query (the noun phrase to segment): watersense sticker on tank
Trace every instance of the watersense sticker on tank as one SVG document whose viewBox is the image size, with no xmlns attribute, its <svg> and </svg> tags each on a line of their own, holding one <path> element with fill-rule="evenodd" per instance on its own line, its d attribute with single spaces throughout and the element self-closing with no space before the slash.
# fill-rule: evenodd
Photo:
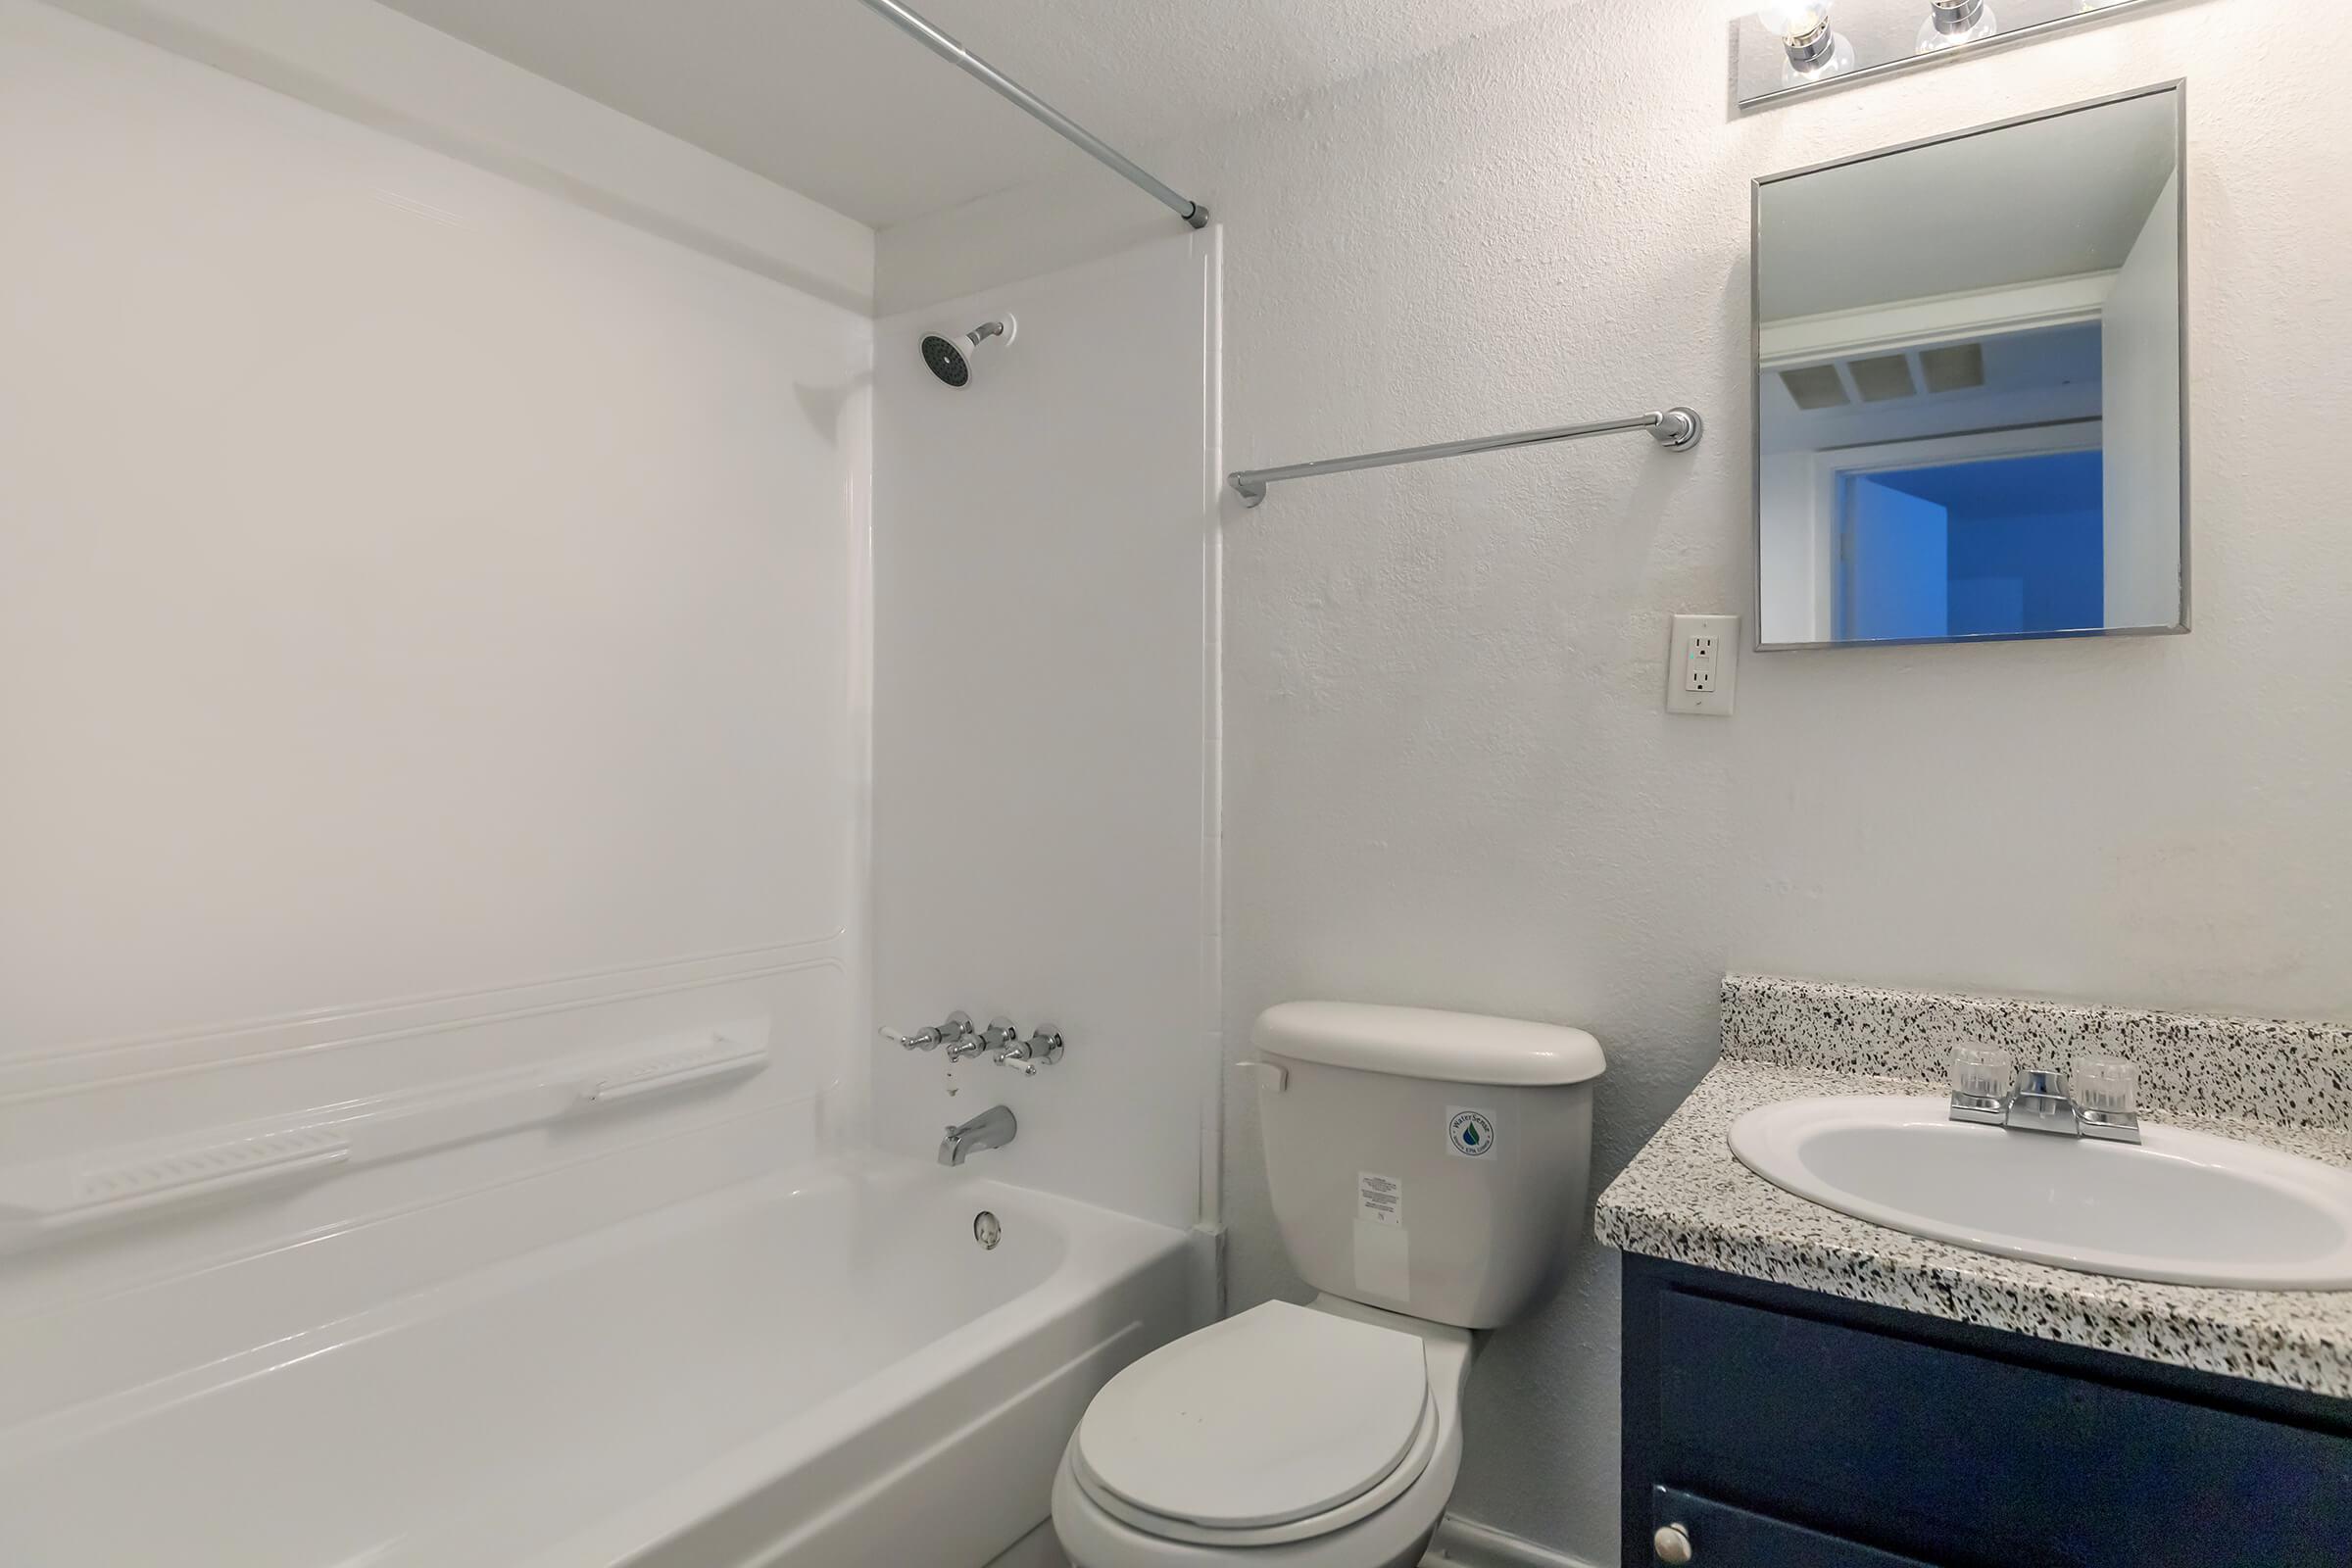
<svg viewBox="0 0 2352 1568">
<path fill-rule="evenodd" d="M 1448 1152 L 1460 1157 L 1487 1159 L 1495 1157 L 1499 1142 L 1495 1118 L 1493 1112 L 1479 1108 L 1451 1106 L 1446 1111 Z"/>
</svg>

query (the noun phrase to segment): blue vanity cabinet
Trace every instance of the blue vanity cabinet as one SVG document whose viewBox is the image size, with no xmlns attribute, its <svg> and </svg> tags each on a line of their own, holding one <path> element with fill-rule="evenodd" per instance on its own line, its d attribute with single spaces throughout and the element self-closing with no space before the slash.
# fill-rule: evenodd
<svg viewBox="0 0 2352 1568">
<path fill-rule="evenodd" d="M 2352 1403 L 1628 1255 L 1623 1282 L 1625 1568 L 1658 1561 L 1655 1532 L 1679 1525 L 1700 1568 L 2352 1568 Z"/>
</svg>

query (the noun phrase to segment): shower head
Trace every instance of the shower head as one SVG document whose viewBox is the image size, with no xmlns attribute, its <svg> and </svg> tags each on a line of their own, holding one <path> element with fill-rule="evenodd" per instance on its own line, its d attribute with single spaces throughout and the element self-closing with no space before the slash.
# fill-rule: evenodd
<svg viewBox="0 0 2352 1568">
<path fill-rule="evenodd" d="M 921 351 L 924 362 L 936 376 L 950 387 L 962 388 L 972 379 L 972 363 L 979 345 L 988 339 L 1000 337 L 1009 344 L 1015 329 L 1014 318 L 1008 315 L 986 322 L 968 332 L 953 338 L 932 334 L 922 338 Z"/>
</svg>

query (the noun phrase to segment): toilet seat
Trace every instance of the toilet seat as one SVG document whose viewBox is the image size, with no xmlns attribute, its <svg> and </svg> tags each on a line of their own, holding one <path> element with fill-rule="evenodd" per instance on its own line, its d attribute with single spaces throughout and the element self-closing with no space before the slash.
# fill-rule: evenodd
<svg viewBox="0 0 2352 1568">
<path fill-rule="evenodd" d="M 1420 1344 L 1425 1390 L 1436 1419 L 1390 1474 L 1336 1509 L 1269 1527 L 1213 1529 L 1140 1507 L 1111 1495 L 1098 1475 L 1093 1486 L 1081 1481 L 1076 1432 L 1066 1444 L 1053 1489 L 1054 1530 L 1071 1562 L 1083 1568 L 1413 1568 L 1443 1513 L 1458 1474 L 1462 1448 L 1461 1400 L 1474 1351 L 1471 1333 L 1323 1296 L 1306 1312 L 1388 1329 Z M 1325 1394 L 1292 1367 L 1282 1385 L 1301 1404 Z"/>
<path fill-rule="evenodd" d="M 1110 1517 L 1158 1539 L 1224 1547 L 1260 1546 L 1309 1540 L 1344 1528 L 1380 1510 L 1414 1485 L 1438 1450 L 1443 1425 L 1420 1336 L 1277 1300 L 1156 1349 L 1118 1374 L 1094 1400 L 1070 1443 L 1067 1467 L 1082 1493 Z"/>
<path fill-rule="evenodd" d="M 1312 1541 L 1336 1533 L 1380 1511 L 1411 1488 L 1427 1470 L 1439 1447 L 1440 1428 L 1433 1397 L 1416 1442 L 1399 1464 L 1366 1490 L 1337 1507 L 1277 1524 L 1252 1528 L 1212 1527 L 1146 1509 L 1112 1494 L 1091 1475 L 1073 1441 L 1065 1466 L 1087 1499 L 1113 1519 L 1155 1539 L 1217 1547 L 1257 1547 Z"/>
</svg>

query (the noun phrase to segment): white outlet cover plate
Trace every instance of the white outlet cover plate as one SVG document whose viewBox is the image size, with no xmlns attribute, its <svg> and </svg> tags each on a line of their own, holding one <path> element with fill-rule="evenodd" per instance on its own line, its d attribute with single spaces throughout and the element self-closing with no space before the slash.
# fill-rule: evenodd
<svg viewBox="0 0 2352 1568">
<path fill-rule="evenodd" d="M 1666 709 L 1669 712 L 1727 717 L 1734 712 L 1737 686 L 1740 616 L 1733 614 L 1674 614 L 1666 677 Z M 1714 638 L 1714 677 L 1711 690 L 1690 691 L 1687 681 L 1694 640 L 1702 637 Z"/>
</svg>

